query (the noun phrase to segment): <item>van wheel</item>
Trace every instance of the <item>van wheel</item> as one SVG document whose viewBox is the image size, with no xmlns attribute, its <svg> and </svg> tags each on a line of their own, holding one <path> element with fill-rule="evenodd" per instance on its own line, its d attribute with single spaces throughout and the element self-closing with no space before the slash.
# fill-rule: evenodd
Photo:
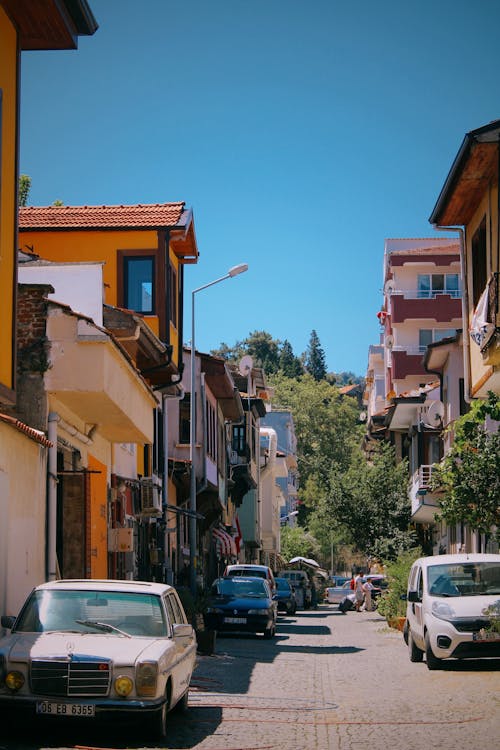
<svg viewBox="0 0 500 750">
<path fill-rule="evenodd" d="M 407 638 L 408 636 L 408 641 L 409 657 L 411 662 L 422 662 L 423 658 L 423 652 L 415 643 L 410 629 L 408 629 Z"/>
<path fill-rule="evenodd" d="M 432 651 L 429 637 L 427 632 L 425 635 L 425 648 L 426 660 L 427 666 L 429 670 L 437 670 L 441 668 L 441 660 L 436 657 Z"/>
</svg>

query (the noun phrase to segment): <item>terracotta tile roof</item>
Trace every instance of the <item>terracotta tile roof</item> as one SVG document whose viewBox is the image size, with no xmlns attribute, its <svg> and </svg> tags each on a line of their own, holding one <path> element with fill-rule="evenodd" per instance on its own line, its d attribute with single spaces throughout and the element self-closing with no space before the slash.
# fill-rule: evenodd
<svg viewBox="0 0 500 750">
<path fill-rule="evenodd" d="M 159 228 L 185 226 L 185 218 L 182 213 L 191 214 L 185 208 L 185 201 L 173 203 L 138 205 L 67 206 L 29 207 L 20 207 L 19 212 L 19 230 L 26 230 L 40 229 L 45 230 L 135 228 Z"/>
</svg>

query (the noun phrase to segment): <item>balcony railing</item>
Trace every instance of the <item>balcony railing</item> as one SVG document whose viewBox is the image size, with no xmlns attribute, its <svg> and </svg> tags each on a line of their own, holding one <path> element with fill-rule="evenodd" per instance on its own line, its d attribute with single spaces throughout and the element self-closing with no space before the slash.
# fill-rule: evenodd
<svg viewBox="0 0 500 750">
<path fill-rule="evenodd" d="M 431 488 L 431 481 L 434 465 L 421 465 L 411 478 L 411 483 L 410 492 L 412 512 L 412 519 L 419 523 L 429 523 L 433 521 L 435 514 L 439 509 L 434 493 Z"/>
<path fill-rule="evenodd" d="M 435 299 L 445 295 L 454 298 L 460 299 L 462 296 L 462 290 L 424 290 L 413 289 L 407 290 L 399 290 L 395 289 L 390 292 L 391 296 L 399 295 L 406 299 Z"/>
</svg>

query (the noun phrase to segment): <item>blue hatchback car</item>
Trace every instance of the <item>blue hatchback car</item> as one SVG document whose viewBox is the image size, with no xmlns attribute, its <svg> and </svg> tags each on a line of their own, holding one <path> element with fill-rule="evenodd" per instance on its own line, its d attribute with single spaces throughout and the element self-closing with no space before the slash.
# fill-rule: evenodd
<svg viewBox="0 0 500 750">
<path fill-rule="evenodd" d="M 266 579 L 246 577 L 222 577 L 215 580 L 211 588 L 209 604 L 204 615 L 205 627 L 221 632 L 239 632 L 262 633 L 266 639 L 272 638 L 276 631 L 277 607 L 276 599 L 273 595 Z"/>
</svg>

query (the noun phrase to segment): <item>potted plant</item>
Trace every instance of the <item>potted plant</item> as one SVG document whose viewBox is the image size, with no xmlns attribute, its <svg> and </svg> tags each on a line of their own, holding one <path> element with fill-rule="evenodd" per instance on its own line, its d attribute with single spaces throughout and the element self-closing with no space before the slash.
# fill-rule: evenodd
<svg viewBox="0 0 500 750">
<path fill-rule="evenodd" d="M 195 598 L 189 589 L 184 587 L 179 587 L 177 590 L 188 619 L 195 631 L 197 642 L 198 652 L 207 655 L 213 654 L 215 650 L 216 635 L 216 631 L 205 627 L 205 624 L 203 615 L 207 607 L 208 593 L 199 588 Z"/>
<path fill-rule="evenodd" d="M 379 598 L 377 608 L 379 613 L 386 618 L 388 625 L 399 630 L 403 630 L 406 618 L 406 598 L 408 579 L 410 569 L 414 561 L 422 555 L 420 548 L 417 548 L 401 552 L 396 559 L 386 563 L 386 571 L 388 582 L 388 587 Z"/>
</svg>

